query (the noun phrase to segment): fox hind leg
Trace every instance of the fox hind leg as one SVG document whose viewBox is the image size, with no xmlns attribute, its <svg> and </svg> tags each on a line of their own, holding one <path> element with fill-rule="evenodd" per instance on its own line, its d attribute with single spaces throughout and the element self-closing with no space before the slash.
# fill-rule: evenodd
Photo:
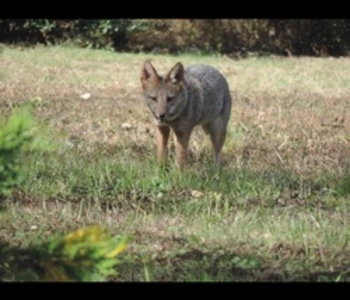
<svg viewBox="0 0 350 300">
<path fill-rule="evenodd" d="M 213 146 L 214 154 L 214 164 L 219 166 L 221 159 L 221 153 L 226 136 L 227 128 L 231 110 L 231 97 L 228 92 L 224 100 L 224 105 L 221 112 L 218 116 L 208 123 L 202 126 L 205 132 L 210 135 L 210 138 Z"/>
<path fill-rule="evenodd" d="M 214 164 L 219 166 L 221 159 L 221 152 L 226 138 L 227 128 L 231 112 L 232 99 L 230 94 L 228 90 L 224 97 L 223 102 L 223 107 L 221 113 L 213 120 L 204 126 L 203 127 L 206 132 L 209 133 L 212 143 L 214 151 Z"/>
<path fill-rule="evenodd" d="M 203 128 L 207 134 L 208 133 L 210 137 L 213 146 L 214 154 L 214 163 L 215 165 L 219 165 L 221 160 L 221 152 L 226 136 L 226 127 L 223 121 L 221 116 L 220 116 L 215 119 L 209 123 L 204 126 L 203 127 Z"/>
</svg>

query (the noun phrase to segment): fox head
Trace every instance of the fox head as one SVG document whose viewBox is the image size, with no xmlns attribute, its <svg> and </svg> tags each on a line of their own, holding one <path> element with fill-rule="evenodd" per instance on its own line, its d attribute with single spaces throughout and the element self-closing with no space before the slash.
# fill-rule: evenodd
<svg viewBox="0 0 350 300">
<path fill-rule="evenodd" d="M 157 72 L 149 60 L 146 60 L 141 70 L 141 82 L 144 96 L 147 104 L 158 122 L 159 123 L 166 123 L 175 120 L 181 113 L 187 102 L 187 91 L 184 82 L 184 67 L 179 61 L 168 73 L 165 77 L 159 76 Z"/>
</svg>

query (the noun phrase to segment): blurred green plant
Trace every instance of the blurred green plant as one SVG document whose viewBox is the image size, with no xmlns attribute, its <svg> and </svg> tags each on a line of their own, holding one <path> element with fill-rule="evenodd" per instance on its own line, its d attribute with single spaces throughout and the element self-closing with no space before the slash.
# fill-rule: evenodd
<svg viewBox="0 0 350 300">
<path fill-rule="evenodd" d="M 54 281 L 99 281 L 104 280 L 110 275 L 115 274 L 115 267 L 118 262 L 117 256 L 126 249 L 127 241 L 125 237 L 117 236 L 112 237 L 102 228 L 95 226 L 76 230 L 63 237 L 55 237 L 46 242 L 23 249 L 14 248 L 0 241 L 0 281 L 21 280 L 31 281 L 35 280 Z M 0 194 L 3 198 L 9 195 L 14 187 L 19 185 L 24 177 L 21 171 L 21 155 L 26 151 L 48 150 L 49 146 L 38 131 L 38 127 L 34 126 L 34 122 L 29 105 L 16 109 L 6 122 L 1 122 L 0 127 Z"/>
<path fill-rule="evenodd" d="M 13 187 L 20 183 L 23 178 L 20 167 L 19 154 L 26 147 L 33 146 L 34 139 L 33 122 L 29 107 L 23 107 L 15 112 L 6 123 L 2 122 L 0 129 L 0 195 L 9 195 Z"/>
<path fill-rule="evenodd" d="M 116 266 L 119 261 L 117 256 L 127 248 L 127 238 L 122 236 L 110 236 L 107 231 L 97 226 L 90 226 L 72 232 L 62 237 L 53 237 L 47 242 L 31 246 L 25 249 L 16 249 L 5 246 L 0 247 L 1 260 L 0 265 L 0 280 L 7 281 L 105 281 L 110 275 L 116 275 Z"/>
</svg>

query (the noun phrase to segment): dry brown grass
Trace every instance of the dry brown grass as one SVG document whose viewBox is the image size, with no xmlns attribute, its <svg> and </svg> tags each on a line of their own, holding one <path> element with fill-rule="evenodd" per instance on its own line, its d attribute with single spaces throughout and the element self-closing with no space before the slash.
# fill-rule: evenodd
<svg viewBox="0 0 350 300">
<path fill-rule="evenodd" d="M 234 97 L 234 104 L 229 128 L 230 132 L 225 148 L 226 162 L 230 164 L 247 163 L 252 169 L 265 170 L 279 166 L 298 174 L 312 175 L 326 170 L 339 173 L 342 165 L 348 161 L 350 154 L 350 128 L 349 124 L 350 110 L 349 98 L 350 94 L 350 75 L 347 71 L 350 59 L 344 58 L 337 59 L 301 58 L 252 58 L 239 61 L 235 61 L 225 58 L 185 56 L 181 57 L 161 56 L 151 56 L 159 69 L 165 72 L 180 59 L 187 65 L 198 62 L 208 63 L 220 69 L 227 78 Z M 85 141 L 87 146 L 96 142 L 113 146 L 121 143 L 136 144 L 141 147 L 152 148 L 154 143 L 153 120 L 142 100 L 139 85 L 139 70 L 142 63 L 148 55 L 120 55 L 108 52 L 102 54 L 92 51 L 71 49 L 64 51 L 60 47 L 26 50 L 5 50 L 0 61 L 2 78 L 0 82 L 0 107 L 12 106 L 16 101 L 26 101 L 41 96 L 42 102 L 38 103 L 36 111 L 37 115 L 52 124 L 57 131 L 64 131 L 74 138 Z M 192 147 L 196 153 L 202 147 L 202 133 L 196 133 L 192 140 Z M 85 93 L 91 93 L 92 97 L 86 101 L 79 97 Z M 122 128 L 122 123 L 129 123 L 133 127 L 128 130 Z M 210 147 L 205 138 L 205 148 Z"/>
</svg>

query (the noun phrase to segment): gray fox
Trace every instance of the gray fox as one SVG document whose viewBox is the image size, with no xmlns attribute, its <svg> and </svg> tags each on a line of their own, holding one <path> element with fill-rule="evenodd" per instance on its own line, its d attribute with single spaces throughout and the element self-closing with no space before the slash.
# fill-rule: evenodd
<svg viewBox="0 0 350 300">
<path fill-rule="evenodd" d="M 156 70 L 148 59 L 146 60 L 141 70 L 141 81 L 144 97 L 147 104 L 155 118 L 157 127 L 157 160 L 160 165 L 166 160 L 167 144 L 171 127 L 175 135 L 175 153 L 178 166 L 182 169 L 186 161 L 186 157 L 190 136 L 193 129 L 196 125 L 201 125 L 205 132 L 210 135 L 214 151 L 214 163 L 217 165 L 220 161 L 221 152 L 226 136 L 226 130 L 230 115 L 232 102 L 227 80 L 218 70 L 208 65 L 198 64 L 189 67 L 185 70 L 183 65 L 180 61 L 171 69 L 165 77 L 159 76 Z"/>
</svg>

